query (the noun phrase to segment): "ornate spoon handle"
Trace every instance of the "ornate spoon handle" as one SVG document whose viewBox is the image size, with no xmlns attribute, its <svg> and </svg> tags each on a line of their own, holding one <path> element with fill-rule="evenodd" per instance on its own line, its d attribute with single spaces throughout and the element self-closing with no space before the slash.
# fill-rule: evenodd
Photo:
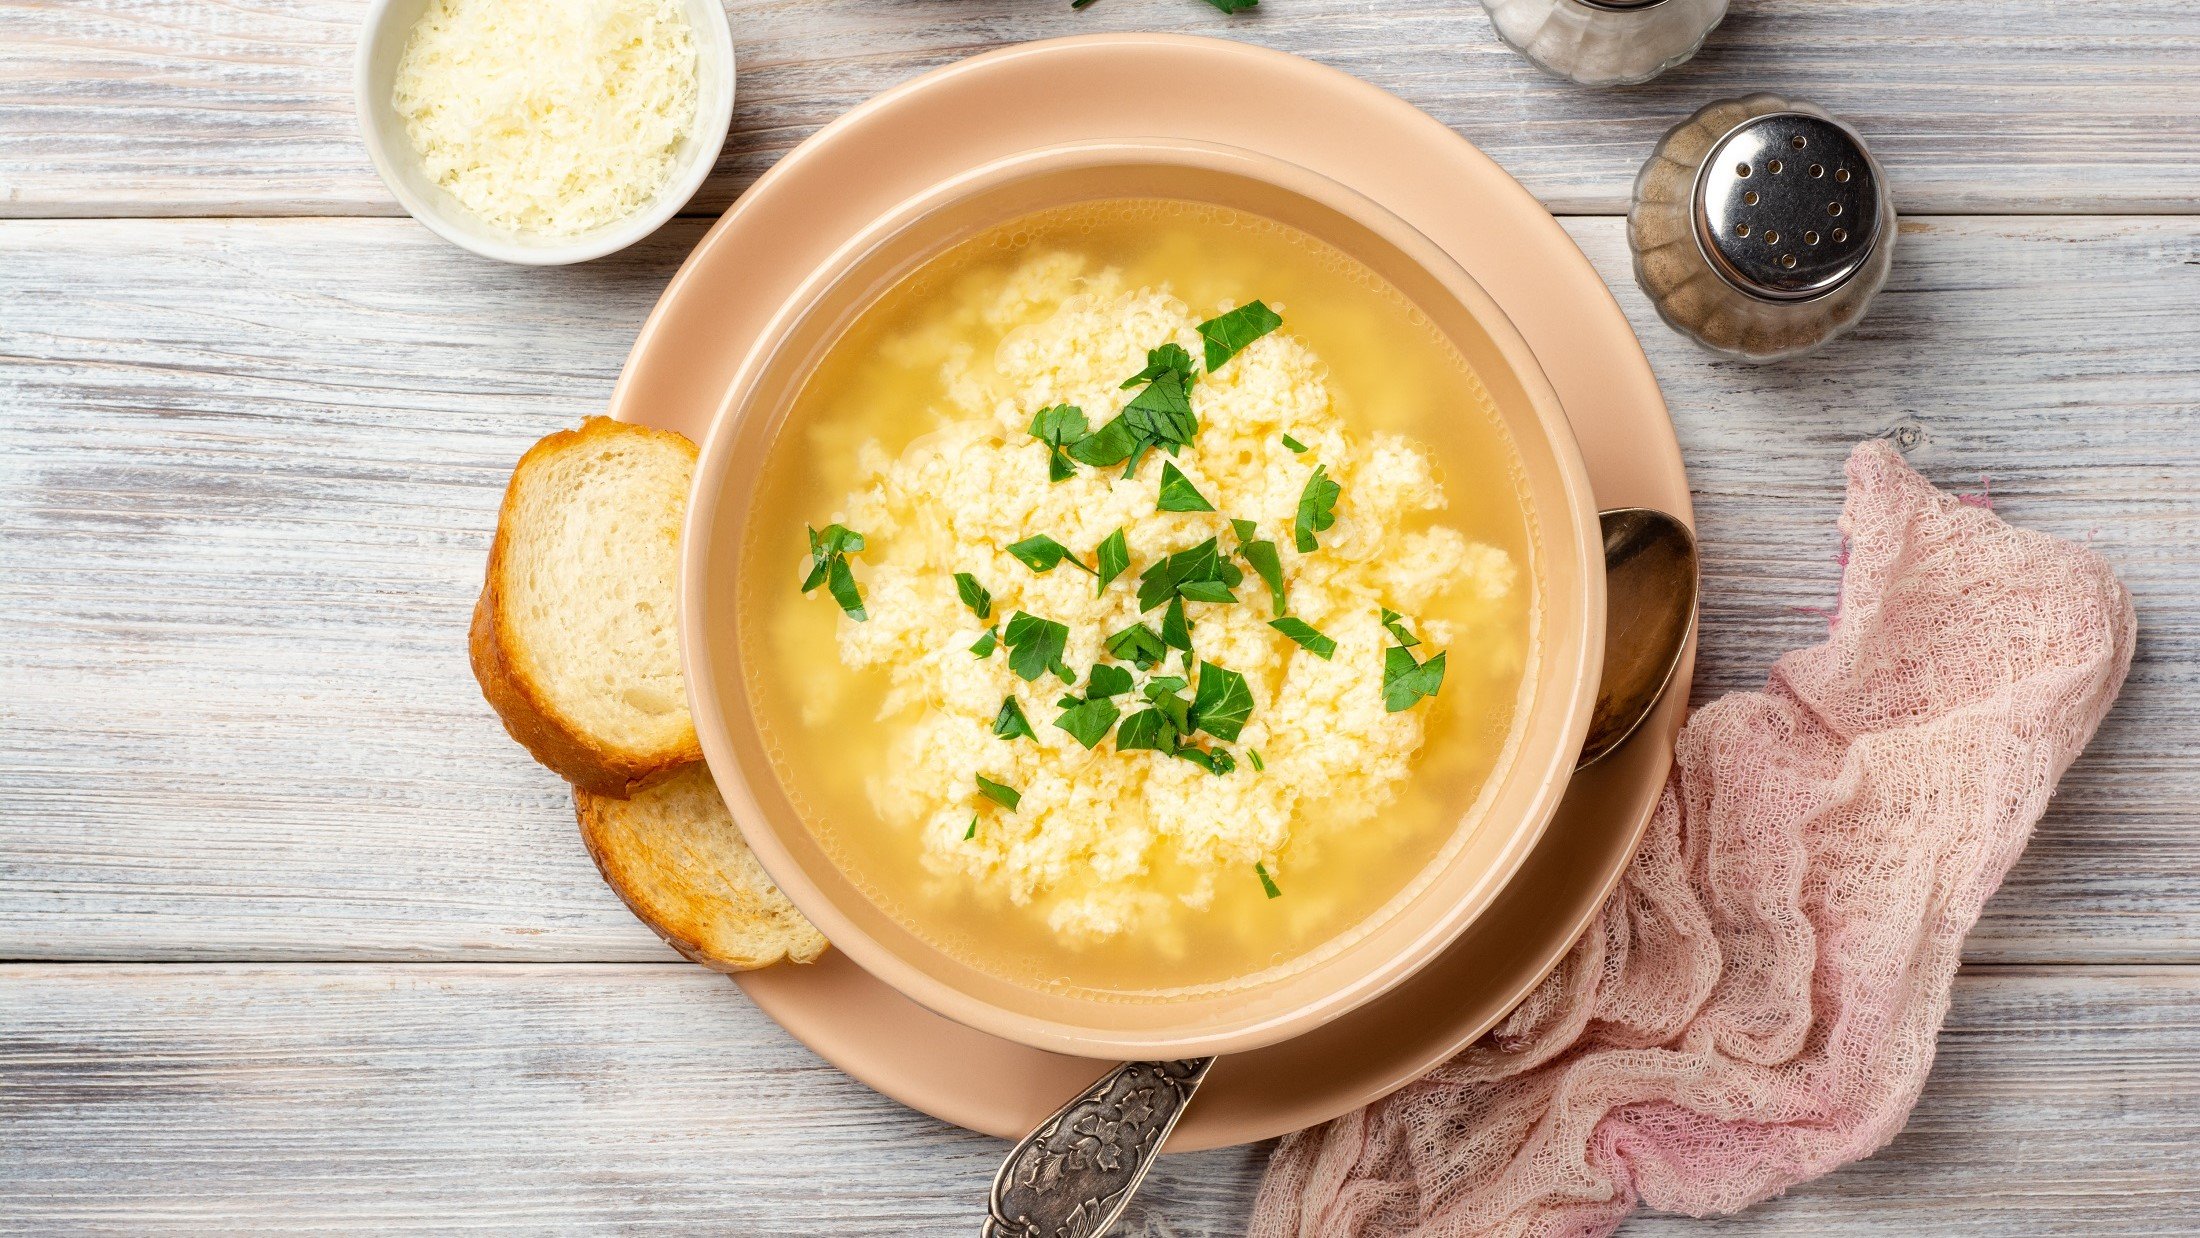
<svg viewBox="0 0 2200 1238">
<path fill-rule="evenodd" d="M 1120 1217 L 1215 1059 L 1209 1057 L 1174 1061 L 1126 1063 L 1095 1082 L 1042 1123 L 1011 1150 L 994 1182 L 982 1238 L 1096 1238 L 1107 1231 Z"/>
</svg>

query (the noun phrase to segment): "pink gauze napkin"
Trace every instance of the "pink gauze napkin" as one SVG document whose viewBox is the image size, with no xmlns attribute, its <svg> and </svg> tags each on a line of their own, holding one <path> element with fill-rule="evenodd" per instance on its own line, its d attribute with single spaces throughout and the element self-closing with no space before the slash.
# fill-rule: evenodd
<svg viewBox="0 0 2200 1238">
<path fill-rule="evenodd" d="M 2025 844 L 2057 781 L 2107 712 L 2128 670 L 2136 628 L 2130 597 L 2102 560 L 2083 546 L 2008 526 L 1989 510 L 1937 492 L 1882 442 L 1852 452 L 1842 529 L 1849 542 L 1840 603 L 1827 642 L 1783 656 L 1764 691 L 1732 694 L 1696 712 L 1679 737 L 1674 770 L 1636 860 L 1595 921 L 1556 972 L 1490 1035 L 1393 1097 L 1281 1143 L 1256 1200 L 1253 1235 L 1588 1236 L 1610 1234 L 1637 1205 L 1697 1216 L 1734 1211 L 1880 1148 L 1900 1130 L 1926 1079 L 1965 935 Z"/>
</svg>

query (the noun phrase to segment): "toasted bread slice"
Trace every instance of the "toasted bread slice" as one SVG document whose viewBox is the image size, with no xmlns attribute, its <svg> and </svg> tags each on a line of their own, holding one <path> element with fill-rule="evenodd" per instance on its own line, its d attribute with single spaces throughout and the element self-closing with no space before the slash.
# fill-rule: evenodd
<svg viewBox="0 0 2200 1238">
<path fill-rule="evenodd" d="M 575 804 L 584 842 L 606 881 L 635 915 L 688 959 L 720 971 L 750 970 L 783 961 L 811 963 L 826 949 L 826 939 L 787 899 L 753 855 L 726 808 L 706 767 L 698 763 L 626 799 L 604 797 L 576 787 Z"/>
<path fill-rule="evenodd" d="M 522 456 L 508 485 L 470 633 L 471 662 L 484 693 L 513 737 L 542 763 L 574 784 L 600 795 L 624 796 L 702 756 L 686 699 L 675 617 L 678 543 L 697 451 L 679 434 L 590 417 L 578 429 L 550 434 Z"/>
</svg>

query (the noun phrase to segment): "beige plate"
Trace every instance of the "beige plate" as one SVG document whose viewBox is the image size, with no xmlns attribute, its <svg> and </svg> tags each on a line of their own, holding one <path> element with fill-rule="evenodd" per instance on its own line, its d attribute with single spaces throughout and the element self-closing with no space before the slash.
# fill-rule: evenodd
<svg viewBox="0 0 2200 1238">
<path fill-rule="evenodd" d="M 698 245 L 645 325 L 610 404 L 613 416 L 702 436 L 749 344 L 786 295 L 839 243 L 904 199 L 957 170 L 1043 144 L 1112 138 L 1167 137 L 1232 144 L 1288 159 L 1361 190 L 1441 244 L 1492 294 L 1535 350 L 1571 420 L 1601 506 L 1644 505 L 1688 515 L 1691 504 L 1676 442 L 1648 364 L 1609 292 L 1554 219 L 1496 165 L 1425 114 L 1367 84 L 1297 58 L 1219 40 L 1132 34 L 1068 39 L 1012 47 L 942 68 L 862 105 L 790 153 L 738 201 Z M 1657 801 L 1687 693 L 1686 664 L 1672 693 L 1637 739 L 1576 780 L 1542 842 L 1505 891 L 1441 958 L 1383 997 L 1301 1038 L 1221 1060 L 1170 1146 L 1186 1150 L 1262 1139 L 1329 1119 L 1394 1090 L 1484 1032 L 1554 965 L 1614 884 Z M 834 953 L 816 965 L 749 972 L 738 980 L 759 1005 L 828 1061 L 890 1096 L 950 1122 L 1000 1136 L 1019 1135 L 1100 1072 L 1092 1060 L 1048 1054 L 976 1032 L 925 1010 Z"/>
</svg>

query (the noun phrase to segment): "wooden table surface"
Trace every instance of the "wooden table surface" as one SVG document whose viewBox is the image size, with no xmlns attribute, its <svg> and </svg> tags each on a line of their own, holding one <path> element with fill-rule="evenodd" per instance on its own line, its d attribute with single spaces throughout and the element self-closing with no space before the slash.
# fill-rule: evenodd
<svg viewBox="0 0 2200 1238">
<path fill-rule="evenodd" d="M 1483 147 L 1550 205 L 1615 289 L 1665 386 L 1692 476 L 1708 561 L 1699 700 L 1757 685 L 1777 653 L 1818 639 L 1834 590 L 1841 460 L 1858 439 L 1889 437 L 1941 485 L 1990 493 L 2008 519 L 2096 544 L 2136 593 L 2142 638 L 2128 688 L 1971 940 L 1935 1071 L 1908 1131 L 1879 1155 L 1725 1222 L 1638 1217 L 1628 1235 L 2192 1234 L 2200 1231 L 2200 119 L 2200 7 L 2179 1 L 1743 0 L 1697 60 L 1648 87 L 1598 93 L 1547 80 L 1498 44 L 1472 0 L 1275 0 L 1232 20 L 1192 0 L 776 0 L 730 0 L 742 71 L 733 138 L 692 216 L 624 255 L 573 270 L 522 270 L 470 258 L 404 218 L 373 176 L 351 122 L 350 55 L 364 0 L 0 0 L 0 722 L 0 1229 L 28 1233 L 169 1228 L 692 1229 L 739 1233 L 967 1233 L 1002 1146 L 905 1111 L 815 1060 L 717 977 L 676 961 L 601 886 L 576 839 L 566 791 L 503 737 L 468 675 L 462 638 L 506 471 L 533 438 L 601 407 L 642 317 L 711 216 L 791 146 L 857 101 L 921 71 L 1009 41 L 1118 28 L 1216 32 L 1302 53 L 1396 91 Z M 1711 360 L 1660 325 L 1631 281 L 1619 212 L 1656 135 L 1703 101 L 1762 87 L 1795 92 L 1855 122 L 1888 168 L 1904 223 L 1893 279 L 1857 333 L 1816 357 L 1764 370 Z M 1242 1227 L 1264 1146 L 1166 1159 L 1131 1232 L 1222 1235 Z"/>
</svg>

